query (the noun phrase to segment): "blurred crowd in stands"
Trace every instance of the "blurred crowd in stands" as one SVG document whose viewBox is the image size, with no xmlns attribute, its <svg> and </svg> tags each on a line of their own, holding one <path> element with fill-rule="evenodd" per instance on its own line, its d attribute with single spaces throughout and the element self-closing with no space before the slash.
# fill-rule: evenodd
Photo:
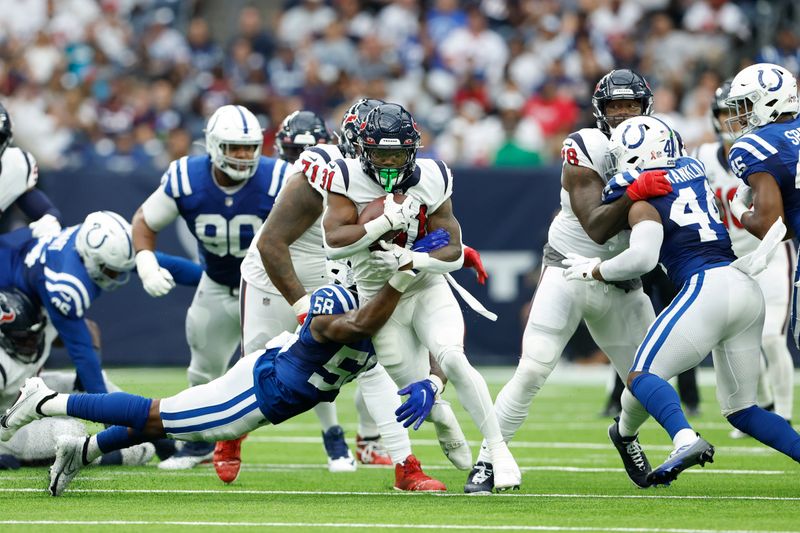
<svg viewBox="0 0 800 533">
<path fill-rule="evenodd" d="M 708 111 L 714 88 L 744 65 L 761 60 L 778 63 L 800 75 L 800 9 L 793 0 L 281 0 L 249 3 L 226 0 L 0 0 L 0 100 L 12 115 L 16 144 L 34 153 L 43 169 L 102 165 L 112 171 L 128 171 L 144 165 L 164 167 L 170 160 L 197 149 L 206 117 L 221 104 L 242 103 L 259 115 L 265 128 L 265 153 L 272 153 L 272 136 L 282 118 L 294 109 L 305 108 L 321 113 L 335 129 L 345 108 L 360 95 L 400 102 L 412 111 L 425 135 L 421 155 L 443 158 L 453 165 L 536 165 L 557 162 L 561 139 L 575 128 L 593 125 L 590 96 L 598 79 L 611 68 L 635 68 L 647 77 L 655 93 L 655 111 L 673 123 L 690 146 L 713 138 Z"/>
</svg>

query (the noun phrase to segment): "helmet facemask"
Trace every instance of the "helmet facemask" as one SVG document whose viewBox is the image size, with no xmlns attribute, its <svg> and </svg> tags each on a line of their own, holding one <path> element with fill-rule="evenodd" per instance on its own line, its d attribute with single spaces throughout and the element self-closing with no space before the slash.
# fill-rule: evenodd
<svg viewBox="0 0 800 533">
<path fill-rule="evenodd" d="M 735 139 L 752 131 L 762 125 L 761 122 L 754 112 L 754 105 L 762 96 L 757 90 L 734 98 L 729 98 L 726 102 L 730 109 L 730 117 L 724 121 L 727 130 Z"/>
<path fill-rule="evenodd" d="M 241 106 L 227 105 L 219 108 L 209 119 L 205 130 L 206 140 L 206 148 L 214 166 L 235 181 L 244 181 L 252 177 L 256 172 L 261 157 L 263 141 L 263 131 L 256 117 L 248 110 Z"/>
<path fill-rule="evenodd" d="M 399 185 L 413 172 L 415 165 L 416 148 L 386 147 L 365 146 L 362 141 L 360 145 L 362 166 L 367 174 L 380 185 L 386 192 L 390 192 Z"/>
<path fill-rule="evenodd" d="M 215 165 L 230 178 L 236 181 L 243 181 L 252 177 L 256 172 L 260 159 L 262 146 L 262 142 L 255 142 L 247 143 L 238 141 L 227 143 L 220 143 L 219 147 L 221 155 L 214 161 Z M 231 155 L 231 152 L 246 152 L 248 151 L 253 155 L 244 158 Z"/>
</svg>

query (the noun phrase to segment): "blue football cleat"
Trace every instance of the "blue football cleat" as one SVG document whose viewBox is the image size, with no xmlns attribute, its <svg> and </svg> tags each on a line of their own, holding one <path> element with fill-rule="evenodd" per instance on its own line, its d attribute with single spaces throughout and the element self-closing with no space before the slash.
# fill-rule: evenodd
<svg viewBox="0 0 800 533">
<path fill-rule="evenodd" d="M 351 472 L 356 471 L 357 467 L 355 459 L 349 449 L 345 440 L 343 428 L 337 424 L 322 433 L 323 442 L 328 458 L 328 468 L 330 472 Z"/>
<path fill-rule="evenodd" d="M 669 485 L 684 470 L 692 466 L 697 465 L 703 466 L 708 462 L 713 462 L 714 447 L 704 439 L 699 437 L 694 443 L 682 446 L 672 452 L 664 463 L 653 469 L 647 477 L 647 481 L 653 485 Z"/>
</svg>

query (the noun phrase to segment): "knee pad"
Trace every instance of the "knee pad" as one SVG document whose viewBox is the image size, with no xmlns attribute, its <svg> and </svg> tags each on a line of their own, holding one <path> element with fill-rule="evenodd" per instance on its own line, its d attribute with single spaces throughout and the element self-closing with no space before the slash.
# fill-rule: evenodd
<svg viewBox="0 0 800 533">
<path fill-rule="evenodd" d="M 211 372 L 206 369 L 200 369 L 192 365 L 191 364 L 187 371 L 187 376 L 190 386 L 195 386 L 204 384 L 208 383 L 217 377 Z"/>
<path fill-rule="evenodd" d="M 512 379 L 516 380 L 524 388 L 530 390 L 539 390 L 544 384 L 554 368 L 555 364 L 551 366 L 545 365 L 535 360 L 528 359 L 523 356 L 519 363 Z"/>
<path fill-rule="evenodd" d="M 539 325 L 533 326 L 529 324 L 523 336 L 522 345 L 522 353 L 521 360 L 527 360 L 535 362 L 542 366 L 550 369 L 550 372 L 555 367 L 560 357 L 564 347 L 569 339 L 561 339 L 562 332 L 556 330 L 552 330 Z"/>
<path fill-rule="evenodd" d="M 208 343 L 208 328 L 210 321 L 210 314 L 207 309 L 197 306 L 190 306 L 187 313 L 185 326 L 187 342 L 192 350 L 201 350 L 205 348 Z"/>
</svg>

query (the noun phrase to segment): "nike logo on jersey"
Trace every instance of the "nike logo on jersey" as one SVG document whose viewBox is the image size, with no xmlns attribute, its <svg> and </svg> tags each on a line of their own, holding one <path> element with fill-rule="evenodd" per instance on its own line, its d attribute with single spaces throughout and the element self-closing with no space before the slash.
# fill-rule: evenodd
<svg viewBox="0 0 800 533">
<path fill-rule="evenodd" d="M 333 297 L 334 295 L 335 294 L 331 291 L 322 289 L 320 292 L 329 297 Z"/>
</svg>

